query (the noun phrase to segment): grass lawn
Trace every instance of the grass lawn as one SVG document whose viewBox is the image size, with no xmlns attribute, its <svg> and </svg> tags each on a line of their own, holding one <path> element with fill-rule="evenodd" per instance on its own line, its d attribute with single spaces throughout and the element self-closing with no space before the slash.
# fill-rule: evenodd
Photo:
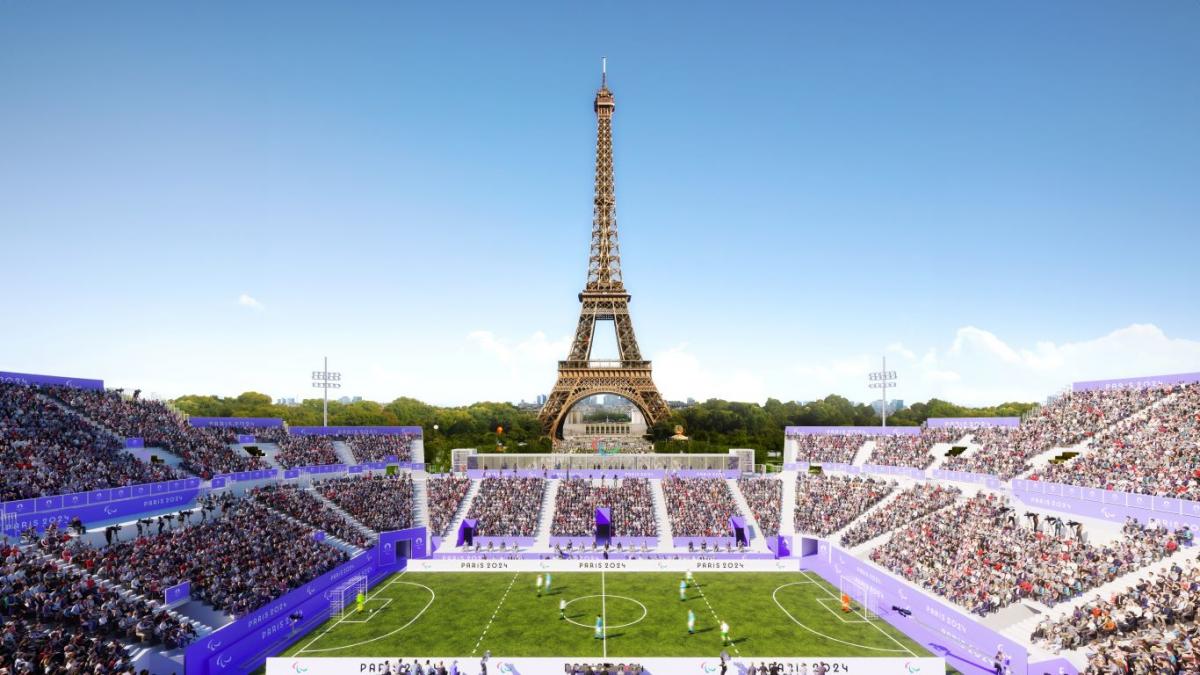
<svg viewBox="0 0 1200 675">
<path fill-rule="evenodd" d="M 537 596 L 533 573 L 404 573 L 395 575 L 372 589 L 364 612 L 349 612 L 341 622 L 330 621 L 306 636 L 281 656 L 383 656 L 416 655 L 467 657 L 488 651 L 504 657 L 709 657 L 721 652 L 720 621 L 729 622 L 733 644 L 726 648 L 735 656 L 928 656 L 929 652 L 856 604 L 852 613 L 841 612 L 836 589 L 817 577 L 796 573 L 698 572 L 684 602 L 679 600 L 679 573 L 609 572 L 554 574 L 550 593 Z M 604 616 L 607 629 L 603 640 L 593 637 L 596 615 Z M 696 634 L 687 633 L 687 610 L 695 612 Z M 559 618 L 559 600 L 567 600 L 566 620 Z"/>
</svg>

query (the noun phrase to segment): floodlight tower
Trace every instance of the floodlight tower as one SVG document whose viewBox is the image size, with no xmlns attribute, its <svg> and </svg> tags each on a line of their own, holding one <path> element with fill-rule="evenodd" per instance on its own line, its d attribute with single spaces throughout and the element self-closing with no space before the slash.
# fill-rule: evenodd
<svg viewBox="0 0 1200 675">
<path fill-rule="evenodd" d="M 319 371 L 312 371 L 313 388 L 320 388 L 324 390 L 323 413 L 323 426 L 328 428 L 328 390 L 332 388 L 336 389 L 341 387 L 341 372 L 330 372 L 328 369 L 328 358 L 324 356 L 324 363 L 323 370 Z"/>
<path fill-rule="evenodd" d="M 882 390 L 882 404 L 881 408 L 882 422 L 882 426 L 886 428 L 887 406 L 887 390 L 896 386 L 897 375 L 895 371 L 888 371 L 886 364 L 886 356 L 884 356 L 882 362 L 882 370 L 869 373 L 870 388 L 877 388 Z"/>
</svg>

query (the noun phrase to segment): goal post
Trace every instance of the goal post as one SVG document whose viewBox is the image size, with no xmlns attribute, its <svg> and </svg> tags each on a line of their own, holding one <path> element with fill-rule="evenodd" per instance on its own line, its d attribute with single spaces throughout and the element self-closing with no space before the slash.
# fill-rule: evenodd
<svg viewBox="0 0 1200 675">
<path fill-rule="evenodd" d="M 339 620 L 344 618 L 348 609 L 352 612 L 356 604 L 356 599 L 359 593 L 366 595 L 367 591 L 367 576 L 359 575 L 348 579 L 326 593 L 326 597 L 330 602 L 330 617 Z"/>
</svg>

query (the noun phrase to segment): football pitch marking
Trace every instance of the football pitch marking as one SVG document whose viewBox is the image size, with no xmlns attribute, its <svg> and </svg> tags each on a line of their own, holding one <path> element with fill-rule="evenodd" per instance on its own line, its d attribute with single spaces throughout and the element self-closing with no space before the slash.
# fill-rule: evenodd
<svg viewBox="0 0 1200 675">
<path fill-rule="evenodd" d="M 710 602 L 709 601 L 703 591 L 702 585 L 697 583 L 696 588 L 701 598 L 702 598 L 719 625 L 721 621 Z M 740 657 L 741 655 L 735 641 L 731 646 L 733 647 L 735 653 Z M 725 644 L 722 644 L 722 648 L 724 648 Z"/>
<path fill-rule="evenodd" d="M 367 623 L 377 614 L 392 602 L 393 598 L 383 598 L 383 604 L 371 611 L 369 615 L 364 619 L 359 620 L 357 619 L 354 620 L 346 619 L 342 622 L 347 623 L 357 623 L 355 624 Z M 363 605 L 367 604 L 371 601 L 367 600 Z"/>
<path fill-rule="evenodd" d="M 862 619 L 848 620 L 842 614 L 830 607 L 830 602 L 840 606 L 840 602 L 827 598 L 816 598 L 816 601 L 839 620 L 843 623 L 852 624 L 861 624 L 870 622 Z"/>
<path fill-rule="evenodd" d="M 640 617 L 628 623 L 614 626 L 604 625 L 605 633 L 606 637 L 608 630 L 614 630 L 628 627 L 638 623 L 645 619 L 648 614 L 648 609 L 644 604 L 628 596 L 614 595 L 609 596 L 591 595 L 578 597 L 566 602 L 567 608 L 574 602 L 591 598 L 602 597 L 610 597 L 618 598 L 629 601 L 640 606 L 643 612 Z M 574 625 L 587 629 L 594 628 L 568 617 L 566 621 Z M 606 615 L 604 615 L 602 609 L 602 615 L 606 621 Z"/>
<path fill-rule="evenodd" d="M 869 623 L 881 633 L 887 637 L 914 658 L 918 656 L 909 648 L 899 641 L 893 636 L 878 625 L 872 622 L 860 611 L 855 611 L 861 618 Z M 819 583 L 813 582 L 823 591 L 832 598 L 838 598 L 824 586 Z M 803 571 L 802 574 L 811 580 L 811 577 L 807 571 Z"/>
<path fill-rule="evenodd" d="M 776 588 L 772 595 L 772 599 L 782 612 L 798 626 L 811 634 L 845 645 L 871 651 L 876 651 L 888 653 L 907 653 L 912 656 L 916 656 L 909 648 L 905 646 L 878 626 L 872 623 L 874 627 L 902 648 L 894 649 L 874 647 L 851 642 L 827 635 L 808 626 L 800 621 L 779 602 L 777 595 L 781 590 L 792 586 L 812 584 L 821 586 L 809 577 L 809 581 L 784 584 Z M 821 587 L 823 591 L 835 598 L 827 589 Z"/>
<path fill-rule="evenodd" d="M 474 647 L 471 652 L 472 657 L 476 654 L 480 645 L 485 637 L 513 586 L 520 573 L 514 573 L 512 580 L 502 596 L 493 613 L 478 639 Z"/>
<path fill-rule="evenodd" d="M 436 599 L 436 593 L 429 587 L 419 583 L 402 581 L 398 577 L 382 586 L 372 595 L 376 595 L 394 584 L 400 584 L 414 586 L 425 589 L 430 595 L 429 601 L 413 618 L 403 625 L 393 630 L 370 639 L 347 645 L 317 649 L 310 649 L 311 645 L 323 637 L 336 626 L 346 621 L 344 617 L 310 642 L 303 648 L 295 653 L 298 656 L 304 653 L 318 653 L 345 650 L 371 643 L 391 636 L 409 627 L 423 616 Z"/>
</svg>

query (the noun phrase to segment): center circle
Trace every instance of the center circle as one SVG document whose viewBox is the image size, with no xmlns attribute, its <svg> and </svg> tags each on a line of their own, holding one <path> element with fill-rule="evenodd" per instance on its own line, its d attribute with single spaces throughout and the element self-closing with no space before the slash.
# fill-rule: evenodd
<svg viewBox="0 0 1200 675">
<path fill-rule="evenodd" d="M 614 630 L 631 626 L 644 620 L 648 613 L 646 606 L 641 602 L 626 596 L 608 594 L 598 595 L 581 596 L 568 601 L 565 604 L 564 609 L 578 601 L 594 598 L 619 599 L 627 601 L 638 605 L 641 609 L 641 616 L 633 621 L 617 625 L 605 625 L 605 631 Z M 594 629 L 594 625 L 589 625 L 578 622 L 573 619 L 568 617 L 566 621 L 574 625 L 582 627 L 590 630 Z"/>
</svg>

